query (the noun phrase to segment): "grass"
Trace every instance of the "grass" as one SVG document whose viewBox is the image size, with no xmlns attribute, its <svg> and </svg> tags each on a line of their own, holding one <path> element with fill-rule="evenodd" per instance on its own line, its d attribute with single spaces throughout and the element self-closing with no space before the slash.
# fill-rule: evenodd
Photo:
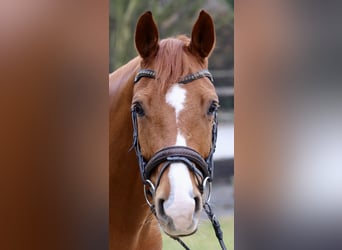
<svg viewBox="0 0 342 250">
<path fill-rule="evenodd" d="M 206 250 L 221 249 L 217 239 L 213 228 L 209 220 L 205 220 L 200 223 L 198 230 L 194 235 L 187 237 L 183 237 L 182 239 L 187 245 L 190 249 L 199 250 Z M 234 221 L 233 217 L 225 217 L 223 218 L 219 218 L 224 237 L 224 241 L 226 245 L 228 250 L 234 250 Z M 163 250 L 182 250 L 183 248 L 178 242 L 163 234 Z"/>
</svg>

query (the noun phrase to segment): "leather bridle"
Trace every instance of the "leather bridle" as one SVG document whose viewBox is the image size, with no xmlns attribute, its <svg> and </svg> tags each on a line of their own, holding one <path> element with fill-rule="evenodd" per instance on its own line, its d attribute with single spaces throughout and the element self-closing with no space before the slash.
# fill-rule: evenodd
<svg viewBox="0 0 342 250">
<path fill-rule="evenodd" d="M 154 215 L 156 215 L 155 206 L 150 200 L 149 197 L 153 198 L 158 187 L 162 176 L 165 171 L 172 163 L 179 162 L 184 163 L 188 168 L 193 173 L 197 180 L 199 190 L 203 197 L 208 184 L 208 190 L 203 198 L 203 207 L 212 223 L 217 237 L 222 249 L 226 249 L 226 248 L 223 242 L 223 235 L 218 221 L 213 213 L 209 204 L 214 168 L 213 156 L 216 147 L 217 131 L 217 119 L 216 110 L 213 114 L 214 118 L 212 129 L 212 137 L 211 148 L 208 157 L 204 159 L 198 152 L 188 147 L 182 146 L 172 146 L 164 148 L 154 154 L 148 161 L 142 155 L 138 139 L 138 133 L 137 112 L 133 107 L 131 110 L 133 129 L 133 146 L 135 150 L 138 161 L 141 177 L 144 184 L 144 193 L 146 201 Z M 206 69 L 186 76 L 180 79 L 177 83 L 180 84 L 186 84 L 195 80 L 206 77 L 213 83 L 213 78 L 210 72 Z M 148 69 L 140 69 L 135 77 L 134 81 L 135 85 L 141 78 L 145 77 L 155 79 L 156 75 L 155 71 Z M 150 179 L 152 172 L 162 164 L 155 185 Z M 189 249 L 181 239 L 177 237 L 172 237 L 180 243 L 185 249 Z"/>
</svg>

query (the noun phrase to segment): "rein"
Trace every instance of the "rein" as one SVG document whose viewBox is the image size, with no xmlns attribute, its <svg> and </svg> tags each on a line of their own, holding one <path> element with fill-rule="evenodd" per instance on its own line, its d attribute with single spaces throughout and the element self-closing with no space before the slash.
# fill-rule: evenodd
<svg viewBox="0 0 342 250">
<path fill-rule="evenodd" d="M 138 162 L 141 176 L 144 186 L 144 193 L 146 201 L 154 215 L 156 216 L 155 205 L 150 201 L 148 197 L 153 197 L 159 185 L 160 180 L 164 172 L 172 163 L 177 162 L 184 163 L 197 179 L 199 184 L 198 188 L 202 195 L 203 194 L 207 184 L 208 184 L 208 192 L 203 203 L 203 208 L 211 222 L 222 250 L 226 250 L 226 247 L 223 241 L 223 233 L 220 227 L 220 225 L 209 204 L 211 193 L 214 167 L 213 156 L 216 147 L 217 131 L 217 116 L 215 111 L 214 116 L 214 120 L 212 128 L 212 141 L 209 156 L 205 159 L 196 151 L 188 147 L 180 146 L 173 146 L 164 148 L 154 154 L 150 160 L 145 160 L 141 153 L 140 146 L 138 140 L 138 132 L 137 113 L 133 107 L 131 110 L 133 129 L 133 146 L 135 150 Z M 177 83 L 180 84 L 186 84 L 195 80 L 206 77 L 213 83 L 213 78 L 210 72 L 206 69 L 186 76 L 180 79 Z M 137 83 L 141 78 L 145 77 L 155 79 L 156 75 L 155 71 L 148 69 L 141 69 L 134 78 L 134 83 Z M 158 176 L 155 184 L 150 180 L 151 172 L 161 164 L 163 164 Z M 178 237 L 169 236 L 177 241 L 186 249 L 190 250 L 185 243 Z"/>
</svg>

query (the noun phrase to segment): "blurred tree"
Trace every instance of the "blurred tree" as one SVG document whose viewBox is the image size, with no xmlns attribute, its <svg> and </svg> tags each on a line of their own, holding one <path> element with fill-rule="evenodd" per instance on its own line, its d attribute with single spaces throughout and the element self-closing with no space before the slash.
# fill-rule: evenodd
<svg viewBox="0 0 342 250">
<path fill-rule="evenodd" d="M 131 44 L 133 36 L 132 32 L 133 22 L 136 21 L 132 19 L 137 16 L 144 10 L 143 1 L 135 0 L 110 0 L 109 32 L 110 36 L 110 71 L 118 67 L 127 62 L 129 58 L 133 57 L 131 51 L 133 50 Z"/>
<path fill-rule="evenodd" d="M 227 0 L 228 4 L 232 7 L 233 10 L 234 8 L 234 0 Z"/>
</svg>

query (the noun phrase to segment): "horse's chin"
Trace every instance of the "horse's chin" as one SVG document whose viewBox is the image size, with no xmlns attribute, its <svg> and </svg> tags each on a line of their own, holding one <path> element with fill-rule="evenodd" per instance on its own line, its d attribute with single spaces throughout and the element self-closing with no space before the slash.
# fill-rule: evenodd
<svg viewBox="0 0 342 250">
<path fill-rule="evenodd" d="M 198 228 L 196 226 L 195 230 L 190 233 L 186 234 L 171 234 L 167 232 L 163 229 L 164 233 L 172 237 L 183 237 L 190 236 L 196 233 Z"/>
<path fill-rule="evenodd" d="M 196 232 L 198 228 L 198 219 L 193 219 L 191 225 L 186 225 L 185 227 L 182 225 L 174 224 L 171 218 L 164 219 L 166 218 L 158 219 L 159 223 L 163 231 L 168 235 L 172 237 L 178 237 L 189 236 L 195 233 L 197 233 Z"/>
</svg>

